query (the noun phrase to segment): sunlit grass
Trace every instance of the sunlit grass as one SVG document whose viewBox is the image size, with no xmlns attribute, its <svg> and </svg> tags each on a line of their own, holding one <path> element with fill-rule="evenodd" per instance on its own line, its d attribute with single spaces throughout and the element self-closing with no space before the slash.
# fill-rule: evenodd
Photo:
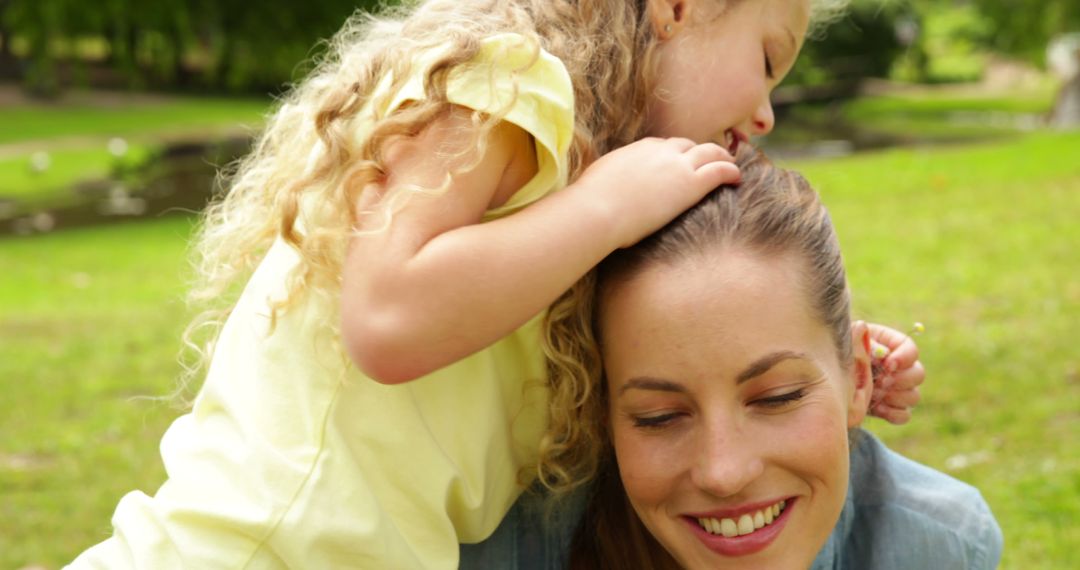
<svg viewBox="0 0 1080 570">
<path fill-rule="evenodd" d="M 34 562 L 57 569 L 84 548 L 109 535 L 109 515 L 122 494 L 136 487 L 152 493 L 165 474 L 157 454 L 157 441 L 176 412 L 162 402 L 144 398 L 165 396 L 171 388 L 178 369 L 175 358 L 186 313 L 181 299 L 185 286 L 183 254 L 191 222 L 189 218 L 173 218 L 0 241 L 0 388 L 5 396 L 0 399 L 0 568 L 18 568 Z"/>
<path fill-rule="evenodd" d="M 905 329 L 914 321 L 923 321 L 929 330 L 918 339 L 929 374 L 914 421 L 900 428 L 870 424 L 890 445 L 909 456 L 978 486 L 990 503 L 1007 537 L 1003 568 L 1075 568 L 1080 559 L 1075 546 L 1080 539 L 1080 455 L 1080 355 L 1072 344 L 1080 334 L 1080 223 L 1080 133 L 1067 134 L 1037 134 L 1012 143 L 941 149 L 897 150 L 799 166 L 824 195 L 840 232 L 859 316 Z"/>
<path fill-rule="evenodd" d="M 945 141 L 992 139 L 1040 129 L 1043 120 L 1052 108 L 1059 85 L 1050 78 L 1025 87 L 1007 91 L 980 92 L 976 86 L 942 87 L 913 87 L 908 91 L 898 88 L 888 95 L 868 95 L 846 101 L 821 104 L 803 104 L 787 109 L 770 141 L 808 142 L 845 135 L 836 131 L 849 131 L 865 138 L 884 136 L 903 142 L 926 143 Z"/>
<path fill-rule="evenodd" d="M 184 98 L 172 97 L 166 99 L 111 106 L 36 103 L 0 106 L 0 144 L 22 141 L 33 141 L 52 138 L 132 136 L 151 133 L 158 134 L 171 131 L 186 132 L 202 129 L 237 128 L 249 128 L 260 125 L 264 115 L 269 110 L 269 101 L 259 99 Z"/>
<path fill-rule="evenodd" d="M 126 154 L 119 158 L 110 153 L 104 143 L 90 147 L 70 149 L 61 149 L 48 152 L 41 151 L 12 158 L 0 158 L 0 198 L 29 199 L 40 201 L 52 195 L 61 195 L 70 193 L 77 182 L 106 178 L 122 168 L 130 168 L 143 162 L 150 154 L 149 148 L 141 145 L 129 146 Z M 47 165 L 43 168 L 34 166 L 36 160 L 45 160 Z"/>
</svg>

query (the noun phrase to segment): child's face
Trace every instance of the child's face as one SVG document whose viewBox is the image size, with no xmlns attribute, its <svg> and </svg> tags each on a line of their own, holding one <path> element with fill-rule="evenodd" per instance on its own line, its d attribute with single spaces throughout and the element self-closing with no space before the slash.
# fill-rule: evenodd
<svg viewBox="0 0 1080 570">
<path fill-rule="evenodd" d="M 716 142 L 734 152 L 736 145 L 754 135 L 762 135 L 771 131 L 774 121 L 769 94 L 792 67 L 802 46 L 809 20 L 809 0 L 650 0 L 650 10 L 658 33 L 662 39 L 658 47 L 659 73 L 658 88 L 650 105 L 648 135 L 689 138 L 697 142 Z"/>
</svg>

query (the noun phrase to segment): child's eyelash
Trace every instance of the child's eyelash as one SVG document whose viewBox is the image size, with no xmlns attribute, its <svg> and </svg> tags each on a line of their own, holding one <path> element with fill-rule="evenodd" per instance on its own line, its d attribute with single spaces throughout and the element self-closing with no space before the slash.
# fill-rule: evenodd
<svg viewBox="0 0 1080 570">
<path fill-rule="evenodd" d="M 774 78 L 774 71 L 772 66 L 771 59 L 766 51 L 764 54 L 765 65 L 765 69 L 767 77 L 771 79 Z"/>
<path fill-rule="evenodd" d="M 800 389 L 784 394 L 766 398 L 762 398 L 754 401 L 753 403 L 768 408 L 778 408 L 802 399 L 806 394 L 805 390 L 801 388 Z"/>
</svg>

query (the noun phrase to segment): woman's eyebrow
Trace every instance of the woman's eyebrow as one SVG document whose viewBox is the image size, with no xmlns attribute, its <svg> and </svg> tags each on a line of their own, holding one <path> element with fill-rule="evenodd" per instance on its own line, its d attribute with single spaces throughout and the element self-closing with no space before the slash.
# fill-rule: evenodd
<svg viewBox="0 0 1080 570">
<path fill-rule="evenodd" d="M 771 353 L 759 358 L 750 365 L 739 374 L 736 379 L 736 384 L 741 384 L 763 374 L 777 364 L 785 360 L 792 359 L 805 359 L 809 358 L 805 354 L 793 351 L 784 350 Z"/>
<path fill-rule="evenodd" d="M 631 389 L 650 390 L 657 391 L 683 393 L 686 392 L 685 387 L 673 381 L 649 377 L 634 377 L 627 381 L 619 390 L 619 396 Z"/>
<path fill-rule="evenodd" d="M 736 384 L 741 384 L 763 374 L 782 361 L 792 359 L 809 360 L 808 356 L 800 352 L 785 350 L 771 353 L 757 359 L 739 374 L 736 379 Z M 670 380 L 645 376 L 631 378 L 617 391 L 620 396 L 628 390 L 635 389 L 679 393 L 686 393 L 686 388 L 682 385 Z"/>
</svg>

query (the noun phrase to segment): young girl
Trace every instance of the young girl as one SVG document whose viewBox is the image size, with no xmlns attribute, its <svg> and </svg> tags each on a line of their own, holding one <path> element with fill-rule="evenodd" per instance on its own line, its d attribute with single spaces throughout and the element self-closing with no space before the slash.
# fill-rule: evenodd
<svg viewBox="0 0 1080 570">
<path fill-rule="evenodd" d="M 114 536 L 76 559 L 74 567 L 219 568 L 454 568 L 460 545 L 488 538 L 529 480 L 547 418 L 539 319 L 546 306 L 609 253 L 653 232 L 718 185 L 738 179 L 730 154 L 749 137 L 767 133 L 774 123 L 768 95 L 795 61 L 812 14 L 809 0 L 431 0 L 374 18 L 356 16 L 332 42 L 331 55 L 279 108 L 224 199 L 209 208 L 198 241 L 200 283 L 195 300 L 220 299 L 245 277 L 248 283 L 214 339 L 207 376 L 190 413 L 176 420 L 160 444 L 169 478 L 152 498 L 134 491 L 122 499 L 113 517 Z M 888 362 L 898 371 L 891 401 L 902 414 L 922 377 L 912 344 L 899 334 Z"/>
</svg>

